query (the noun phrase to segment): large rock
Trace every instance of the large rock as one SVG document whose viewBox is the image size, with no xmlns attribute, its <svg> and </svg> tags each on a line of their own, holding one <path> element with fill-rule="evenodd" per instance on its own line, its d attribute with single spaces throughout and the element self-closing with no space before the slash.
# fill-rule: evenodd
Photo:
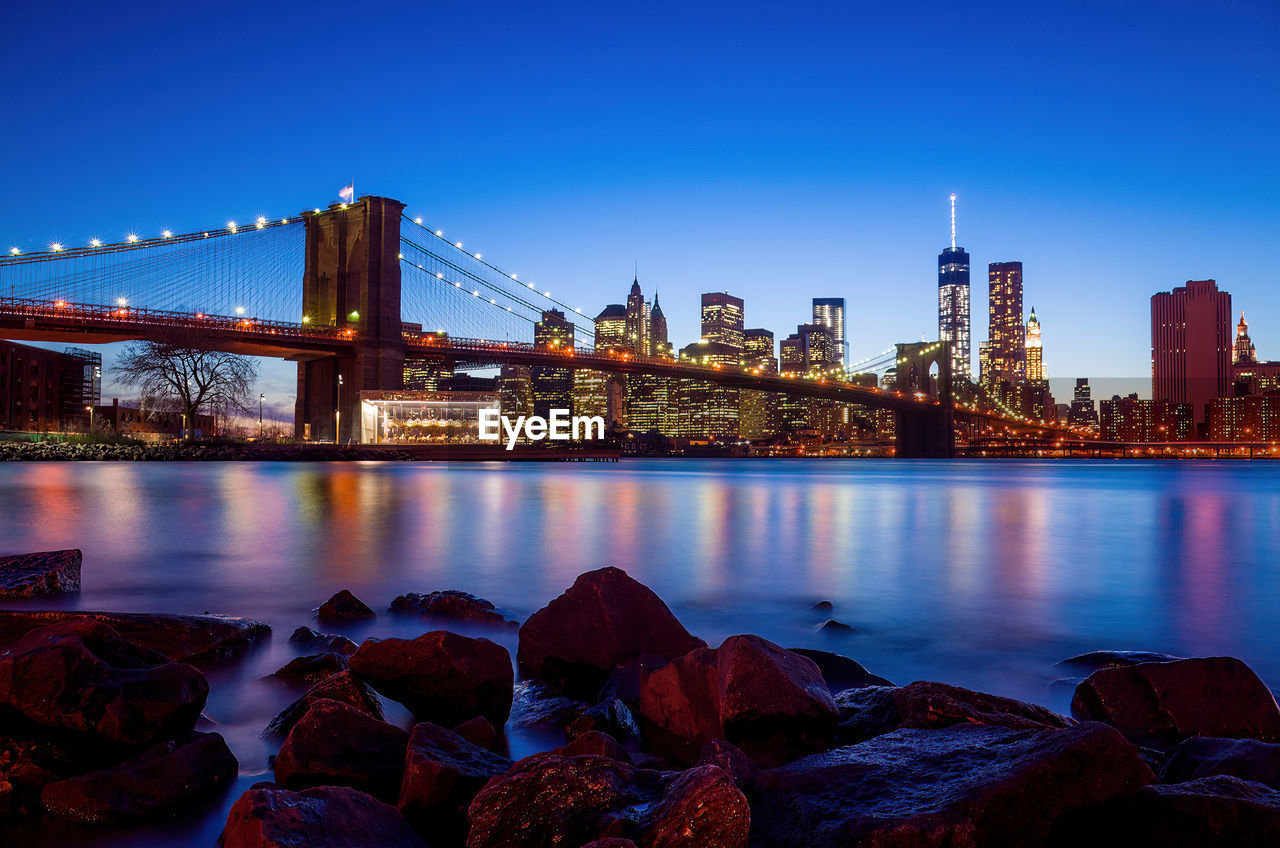
<svg viewBox="0 0 1280 848">
<path fill-rule="evenodd" d="M 826 746 L 833 737 L 838 714 L 818 667 L 811 661 L 754 635 L 729 636 L 718 649 L 699 648 L 644 676 L 637 715 L 651 749 L 688 765 L 696 761 L 703 747 L 714 739 L 727 739 L 761 763 L 775 765 Z"/>
<path fill-rule="evenodd" d="M 1244 662 L 1231 657 L 1212 657 L 1104 668 L 1093 673 L 1076 688 L 1071 707 L 1073 715 L 1081 720 L 1102 721 L 1115 727 L 1136 743 L 1158 747 L 1170 747 L 1185 738 L 1198 735 L 1234 738 L 1253 738 L 1268 742 L 1280 742 L 1280 708 L 1270 690 Z"/>
<path fill-rule="evenodd" d="M 240 653 L 256 641 L 269 635 L 271 629 L 267 624 L 249 619 L 215 615 L 178 615 L 155 613 L 130 613 L 66 611 L 0 611 L 0 645 L 15 642 L 36 628 L 71 621 L 92 621 L 106 624 L 126 640 L 164 655 L 169 661 L 201 664 L 230 657 Z"/>
<path fill-rule="evenodd" d="M 1038 705 L 931 681 L 919 681 L 900 687 L 862 687 L 838 693 L 835 699 L 840 715 L 838 738 L 841 743 L 850 744 L 903 728 L 929 729 L 961 724 L 989 725 L 1021 729 L 1060 729 L 1073 725 L 1073 721 Z"/>
<path fill-rule="evenodd" d="M 1211 737 L 1192 737 L 1182 742 L 1174 751 L 1164 768 L 1161 780 L 1166 783 L 1179 783 L 1216 775 L 1227 775 L 1264 784 L 1280 790 L 1280 744 L 1268 743 L 1250 739 L 1230 739 Z"/>
<path fill-rule="evenodd" d="M 59 596 L 80 591 L 82 554 L 79 548 L 0 557 L 0 598 L 23 598 Z"/>
<path fill-rule="evenodd" d="M 1063 730 L 1016 730 L 1002 727 L 961 725 L 935 730 L 904 729 L 858 744 L 807 757 L 782 768 L 761 772 L 754 783 L 754 844 L 764 848 L 843 848 L 847 846 L 1015 846 L 1044 844 L 1058 819 L 1067 813 L 1131 794 L 1154 778 L 1132 745 L 1113 729 L 1092 722 Z"/>
<path fill-rule="evenodd" d="M 323 679 L 346 669 L 348 663 L 344 654 L 333 652 L 327 652 L 318 654 L 297 657 L 275 671 L 270 677 L 291 684 L 300 684 L 313 685 Z"/>
<path fill-rule="evenodd" d="M 581 574 L 570 588 L 530 617 L 520 629 L 517 659 L 521 674 L 559 684 L 576 697 L 592 700 L 615 666 L 651 653 L 671 660 L 705 644 L 689 634 L 658 596 L 618 568 L 609 567 Z"/>
<path fill-rule="evenodd" d="M 411 614 L 426 618 L 461 622 L 510 626 L 519 624 L 510 619 L 490 601 L 465 592 L 454 590 L 446 590 L 427 593 L 408 593 L 395 598 L 389 608 L 389 612 Z"/>
<path fill-rule="evenodd" d="M 50 783 L 43 787 L 42 804 L 47 813 L 69 820 L 93 823 L 126 823 L 164 813 L 232 784 L 238 772 L 238 762 L 221 736 L 215 733 L 191 733 L 177 739 L 161 743 L 117 767 Z"/>
<path fill-rule="evenodd" d="M 18 641 L 0 649 L 0 705 L 9 707 L 33 722 L 46 727 L 90 733 L 108 741 L 129 744 L 147 744 L 191 731 L 208 696 L 208 683 L 195 667 L 177 662 L 151 666 L 110 628 L 91 622 L 73 621 L 34 630 Z"/>
<path fill-rule="evenodd" d="M 1154 785 L 1143 788 L 1130 803 L 1125 805 L 1106 833 L 1112 839 L 1101 844 L 1131 848 L 1201 848 L 1206 845 L 1236 848 L 1272 848 L 1280 843 L 1280 792 L 1265 785 L 1225 775 L 1216 775 L 1183 783 Z M 1097 843 L 1098 831 L 1087 831 L 1085 837 Z"/>
<path fill-rule="evenodd" d="M 293 727 L 282 745 L 274 764 L 276 782 L 292 789 L 324 785 L 350 786 L 393 803 L 398 796 L 409 736 L 404 730 L 374 718 L 348 705 L 327 699 L 318 699 Z"/>
<path fill-rule="evenodd" d="M 667 789 L 661 801 L 652 808 L 638 841 L 639 848 L 746 848 L 750 832 L 751 814 L 747 799 L 729 775 L 717 766 L 708 764 L 695 767 L 681 774 Z"/>
<path fill-rule="evenodd" d="M 348 656 L 356 651 L 357 645 L 350 639 L 341 635 L 320 633 L 309 627 L 303 626 L 297 628 L 288 639 L 289 644 L 304 650 L 313 650 L 336 653 Z"/>
<path fill-rule="evenodd" d="M 1090 673 L 1103 668 L 1132 666 L 1140 663 L 1177 661 L 1185 658 L 1158 652 L 1144 651 L 1098 650 L 1074 656 L 1055 663 L 1053 667 L 1070 670 L 1079 673 Z"/>
<path fill-rule="evenodd" d="M 87 745 L 83 738 L 41 727 L 18 716 L 7 714 L 3 716 L 4 730 L 0 735 L 0 819 L 6 816 L 36 814 L 43 810 L 40 800 L 42 788 L 50 783 L 113 766 L 119 762 L 120 755 L 116 746 Z"/>
<path fill-rule="evenodd" d="M 343 589 L 336 593 L 317 609 L 317 620 L 323 625 L 339 625 L 376 619 L 376 613 L 347 589 Z"/>
<path fill-rule="evenodd" d="M 286 735 L 317 701 L 327 699 L 348 705 L 377 720 L 381 720 L 384 715 L 381 703 L 371 690 L 348 671 L 342 671 L 329 676 L 312 686 L 309 690 L 274 717 L 263 733 L 270 735 Z"/>
<path fill-rule="evenodd" d="M 834 694 L 848 689 L 872 686 L 894 686 L 891 681 L 870 673 L 862 665 L 851 659 L 838 654 L 822 650 L 793 647 L 790 651 L 812 660 L 818 667 L 829 690 Z"/>
<path fill-rule="evenodd" d="M 444 631 L 433 631 L 411 640 L 398 639 L 366 640 L 349 660 L 349 669 L 385 695 L 402 703 L 419 719 L 447 725 L 456 724 L 480 715 L 500 726 L 504 724 L 511 710 L 514 678 L 510 657 L 506 649 L 487 639 L 468 637 Z"/>
<path fill-rule="evenodd" d="M 426 843 L 419 837 L 397 809 L 357 790 L 346 787 L 322 787 L 296 792 L 269 785 L 257 785 L 243 794 L 232 807 L 218 845 L 223 848 L 355 848 L 360 845 L 381 848 L 426 848 Z"/>
<path fill-rule="evenodd" d="M 420 722 L 413 728 L 404 760 L 404 771 L 398 799 L 398 808 L 421 833 L 440 834 L 442 844 L 460 844 L 465 841 L 467 829 L 466 810 L 475 796 L 491 778 L 504 773 L 512 766 L 511 760 L 469 742 L 456 734 L 429 722 Z"/>
</svg>

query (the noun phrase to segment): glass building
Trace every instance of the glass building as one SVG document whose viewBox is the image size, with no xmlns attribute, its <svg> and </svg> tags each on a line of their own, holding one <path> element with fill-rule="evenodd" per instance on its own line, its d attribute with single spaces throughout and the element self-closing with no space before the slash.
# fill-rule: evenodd
<svg viewBox="0 0 1280 848">
<path fill-rule="evenodd" d="M 834 340 L 835 350 L 830 362 L 838 365 L 842 371 L 845 367 L 847 362 L 848 345 L 845 326 L 845 298 L 813 298 L 812 305 L 813 323 L 826 327 Z"/>
<path fill-rule="evenodd" d="M 360 396 L 360 442 L 367 444 L 479 444 L 479 416 L 482 409 L 500 410 L 499 395 L 495 392 L 464 392 L 361 391 Z"/>
<path fill-rule="evenodd" d="M 970 307 L 970 256 L 963 248 L 953 246 L 947 248 L 939 255 L 938 288 L 939 318 L 939 340 L 952 343 L 952 373 L 956 379 L 969 379 L 971 372 L 970 340 L 971 336 Z"/>
</svg>

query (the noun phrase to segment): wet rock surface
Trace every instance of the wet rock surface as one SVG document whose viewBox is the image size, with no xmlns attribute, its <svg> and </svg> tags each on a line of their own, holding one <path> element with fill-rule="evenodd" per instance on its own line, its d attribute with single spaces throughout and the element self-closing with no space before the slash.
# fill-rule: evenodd
<svg viewBox="0 0 1280 848">
<path fill-rule="evenodd" d="M 1131 802 L 1116 806 L 1099 841 L 1096 829 L 1086 834 L 1106 847 L 1149 848 L 1199 848 L 1203 846 L 1238 846 L 1246 848 L 1280 845 L 1280 792 L 1266 785 L 1226 775 L 1216 775 L 1182 783 L 1153 785 L 1143 788 Z"/>
<path fill-rule="evenodd" d="M 372 717 L 349 705 L 326 699 L 318 699 L 292 728 L 283 743 L 274 764 L 276 783 L 294 789 L 326 785 L 351 786 L 393 804 L 398 796 L 409 736 L 404 730 Z"/>
<path fill-rule="evenodd" d="M 201 664 L 233 657 L 271 634 L 269 625 L 251 619 L 217 615 L 178 615 L 159 613 L 125 613 L 86 611 L 0 611 L 0 645 L 11 644 L 37 628 L 69 621 L 92 621 L 107 625 L 128 641 L 162 654 L 171 661 Z"/>
<path fill-rule="evenodd" d="M 271 675 L 272 678 L 291 684 L 301 684 L 312 685 L 331 675 L 347 669 L 346 654 L 327 652 L 294 658 Z"/>
<path fill-rule="evenodd" d="M 434 724 L 423 722 L 415 725 L 409 739 L 398 800 L 398 808 L 422 834 L 439 834 L 438 842 L 445 844 L 463 844 L 467 833 L 467 807 L 489 780 L 507 772 L 513 764 L 509 759 L 473 744 L 460 736 Z"/>
<path fill-rule="evenodd" d="M 864 687 L 837 693 L 835 700 L 841 717 L 837 735 L 842 743 L 854 743 L 902 728 L 939 728 L 959 724 L 988 725 L 1022 729 L 1059 729 L 1073 725 L 1073 720 L 1034 704 L 930 681 L 918 681 L 903 687 Z"/>
<path fill-rule="evenodd" d="M 358 646 L 351 639 L 340 635 L 320 633 L 309 627 L 303 626 L 296 629 L 289 638 L 288 643 L 303 650 L 338 653 L 347 656 L 355 652 Z"/>
<path fill-rule="evenodd" d="M 302 696 L 290 704 L 275 716 L 264 731 L 266 735 L 285 736 L 318 700 L 327 699 L 350 706 L 374 719 L 381 720 L 384 716 L 381 703 L 371 689 L 348 671 L 344 671 L 329 676 L 314 685 Z"/>
<path fill-rule="evenodd" d="M 507 612 L 499 609 L 489 601 L 466 592 L 454 590 L 446 590 L 428 593 L 408 593 L 395 598 L 389 608 L 390 612 L 416 615 L 425 618 L 472 623 L 511 626 L 518 626 L 518 622 Z"/>
<path fill-rule="evenodd" d="M 81 584 L 82 551 L 76 549 L 21 554 L 0 557 L 0 598 L 54 597 L 79 592 Z"/>
<path fill-rule="evenodd" d="M 323 625 L 340 625 L 376 619 L 376 613 L 366 604 L 347 589 L 343 589 L 336 593 L 317 609 L 317 621 Z"/>
<path fill-rule="evenodd" d="M 804 648 L 791 648 L 790 651 L 813 661 L 818 667 L 828 688 L 833 694 L 847 689 L 871 686 L 894 686 L 891 681 L 873 674 L 857 662 L 847 657 L 827 651 Z"/>
<path fill-rule="evenodd" d="M 1190 737 L 1177 747 L 1165 765 L 1161 778 L 1163 783 L 1179 783 L 1217 775 L 1227 775 L 1264 784 L 1280 790 L 1280 744 L 1268 743 L 1250 739 L 1230 739 L 1210 737 Z"/>
<path fill-rule="evenodd" d="M 345 787 L 319 787 L 297 792 L 268 784 L 256 786 L 242 795 L 231 808 L 226 825 L 218 841 L 219 848 L 349 848 L 353 846 L 376 846 L 380 848 L 426 848 L 427 844 L 413 829 L 396 808 L 360 791 Z"/>
</svg>

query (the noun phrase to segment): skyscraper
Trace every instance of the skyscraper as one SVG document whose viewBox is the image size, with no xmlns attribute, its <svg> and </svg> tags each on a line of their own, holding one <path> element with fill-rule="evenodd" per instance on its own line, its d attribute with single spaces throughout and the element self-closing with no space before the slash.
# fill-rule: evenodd
<svg viewBox="0 0 1280 848">
<path fill-rule="evenodd" d="M 832 364 L 838 364 L 842 371 L 846 365 L 848 349 L 845 326 L 845 298 L 813 298 L 812 305 L 813 323 L 822 325 L 829 330 L 834 341 L 835 348 Z"/>
<path fill-rule="evenodd" d="M 726 292 L 713 292 L 701 294 L 701 328 L 702 338 L 709 342 L 726 345 L 741 352 L 744 345 L 744 304 L 743 299 L 730 295 Z"/>
<path fill-rule="evenodd" d="M 660 306 L 656 290 L 650 315 L 650 349 L 648 353 L 655 356 L 668 356 L 672 353 L 669 341 L 667 323 L 665 316 Z"/>
<path fill-rule="evenodd" d="M 1168 292 L 1157 293 L 1151 297 L 1152 390 L 1153 400 L 1191 404 L 1193 420 L 1198 426 L 1206 423 L 1209 400 L 1230 395 L 1232 376 L 1231 360 L 1234 343 L 1230 331 L 1231 297 L 1228 292 L 1218 290 L 1215 279 L 1191 281 Z"/>
<path fill-rule="evenodd" d="M 741 389 L 739 401 L 739 434 L 745 439 L 760 439 L 772 436 L 776 431 L 776 417 L 777 396 L 773 393 L 749 389 Z M 778 374 L 778 362 L 774 352 L 774 336 L 771 331 L 761 328 L 752 328 L 744 330 L 744 348 L 742 362 L 744 366 L 757 370 L 764 374 Z"/>
<path fill-rule="evenodd" d="M 1082 426 L 1097 427 L 1099 422 L 1098 415 L 1091 394 L 1091 388 L 1087 378 L 1077 378 L 1068 416 L 1068 424 Z"/>
<path fill-rule="evenodd" d="M 991 386 L 1005 381 L 1012 385 L 1029 376 L 1026 372 L 1027 365 L 1023 321 L 1023 269 L 1020 261 L 989 263 L 989 376 L 985 373 L 982 378 Z"/>
<path fill-rule="evenodd" d="M 650 323 L 649 308 L 643 297 L 637 276 L 634 281 L 627 298 L 626 309 L 626 329 L 628 346 L 634 352 L 646 355 L 650 352 Z"/>
<path fill-rule="evenodd" d="M 551 409 L 571 409 L 574 383 L 572 371 L 568 368 L 533 366 L 531 370 L 531 390 L 534 415 L 549 417 Z M 542 320 L 534 327 L 534 345 L 540 349 L 572 348 L 574 337 L 574 325 L 566 319 L 565 314 L 558 310 L 547 310 L 542 313 Z"/>
<path fill-rule="evenodd" d="M 1029 383 L 1044 383 L 1046 379 L 1043 363 L 1041 329 L 1040 324 L 1033 307 L 1025 328 L 1025 356 L 1026 378 Z"/>
<path fill-rule="evenodd" d="M 970 258 L 967 252 L 956 246 L 955 213 L 955 194 L 951 198 L 951 246 L 943 250 L 939 257 L 938 283 L 939 287 L 939 339 L 952 344 L 952 371 L 954 380 L 969 379 L 971 375 L 970 335 Z"/>
<path fill-rule="evenodd" d="M 1233 353 L 1233 364 L 1249 364 L 1256 363 L 1256 350 L 1249 336 L 1247 323 L 1242 309 L 1240 316 L 1240 320 L 1237 325 L 1236 336 Z"/>
<path fill-rule="evenodd" d="M 595 330 L 594 345 L 597 350 L 620 349 L 629 349 L 627 337 L 628 333 L 627 321 L 628 317 L 626 307 L 620 304 L 608 304 L 594 319 Z"/>
</svg>

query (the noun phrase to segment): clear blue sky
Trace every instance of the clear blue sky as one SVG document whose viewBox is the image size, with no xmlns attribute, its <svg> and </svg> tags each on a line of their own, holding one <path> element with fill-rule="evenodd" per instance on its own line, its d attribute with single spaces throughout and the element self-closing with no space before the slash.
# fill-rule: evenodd
<svg viewBox="0 0 1280 848">
<path fill-rule="evenodd" d="M 845 296 L 854 357 L 936 333 L 936 254 L 948 241 L 947 195 L 959 194 L 959 241 L 974 257 L 974 347 L 987 336 L 985 265 L 1017 258 L 1025 263 L 1026 302 L 1043 320 L 1046 364 L 1053 378 L 1149 376 L 1148 296 L 1190 278 L 1215 277 L 1248 314 L 1260 355 L 1280 359 L 1280 299 L 1274 297 L 1280 214 L 1280 5 L 1270 1 L 1086 3 L 694 3 L 222 4 L 4 4 L 5 131 L 0 136 L 8 203 L 0 208 L 0 243 L 27 246 L 215 226 L 229 218 L 289 214 L 330 201 L 353 176 L 359 193 L 387 194 L 501 264 L 591 309 L 623 299 L 637 259 L 646 294 L 658 287 L 675 342 L 697 338 L 697 294 L 723 288 L 746 298 L 747 323 L 784 335 L 808 317 L 811 296 Z M 293 393 L 287 366 L 266 369 L 276 394 Z"/>
</svg>

